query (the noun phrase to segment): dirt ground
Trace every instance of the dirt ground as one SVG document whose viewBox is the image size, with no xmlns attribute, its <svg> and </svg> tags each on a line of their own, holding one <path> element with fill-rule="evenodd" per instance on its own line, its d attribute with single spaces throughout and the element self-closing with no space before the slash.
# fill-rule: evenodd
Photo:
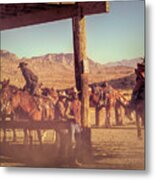
<svg viewBox="0 0 155 180">
<path fill-rule="evenodd" d="M 94 164 L 89 165 L 97 168 L 114 169 L 144 169 L 144 131 L 143 132 L 143 138 L 139 139 L 137 138 L 136 129 L 133 128 L 129 129 L 123 128 L 125 129 L 93 129 L 92 132 L 92 144 L 93 148 Z"/>
<path fill-rule="evenodd" d="M 32 167 L 30 166 L 45 167 L 64 167 L 85 168 L 108 169 L 133 169 L 144 170 L 144 130 L 142 139 L 137 139 L 137 132 L 135 128 L 115 128 L 111 129 L 99 128 L 92 128 L 91 132 L 92 148 L 91 154 L 88 161 L 84 163 L 79 163 L 76 166 L 67 162 L 58 162 L 57 154 L 58 154 L 57 150 L 54 144 L 54 132 L 48 131 L 46 138 L 44 140 L 44 144 L 41 149 L 36 138 L 36 132 L 33 133 L 35 141 L 34 142 L 34 146 L 30 148 L 29 146 L 25 146 L 22 144 L 23 136 L 22 130 L 17 132 L 17 142 L 11 143 L 12 136 L 12 132 L 10 131 L 7 132 L 7 143 L 2 143 L 2 138 L 3 134 L 1 130 L 0 158 L 1 166 L 27 166 Z"/>
</svg>

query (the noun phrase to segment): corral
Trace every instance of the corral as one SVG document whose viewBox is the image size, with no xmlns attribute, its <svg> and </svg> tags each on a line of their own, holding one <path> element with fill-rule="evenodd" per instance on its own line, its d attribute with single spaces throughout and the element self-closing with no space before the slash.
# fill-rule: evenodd
<svg viewBox="0 0 155 180">
<path fill-rule="evenodd" d="M 6 131 L 7 136 L 5 142 L 2 141 L 4 136 L 1 130 L 1 158 L 2 166 L 32 166 L 55 167 L 70 167 L 93 168 L 138 169 L 144 169 L 144 144 L 143 140 L 137 142 L 136 130 L 135 127 L 129 128 L 117 128 L 105 129 L 91 128 L 91 124 L 89 120 L 89 107 L 88 80 L 89 70 L 86 52 L 86 41 L 85 20 L 84 16 L 97 13 L 109 12 L 108 2 L 93 2 L 91 3 L 80 3 L 62 4 L 64 3 L 53 4 L 49 3 L 45 4 L 31 4 L 1 5 L 1 18 L 2 22 L 0 28 L 2 30 L 23 26 L 47 22 L 68 18 L 72 18 L 74 46 L 74 57 L 75 73 L 76 87 L 81 92 L 82 112 L 82 122 L 83 130 L 82 141 L 79 147 L 84 149 L 81 158 L 85 159 L 82 164 L 74 164 L 72 160 L 75 156 L 76 152 L 73 152 L 73 157 L 69 150 L 65 150 L 63 142 L 67 140 L 70 144 L 70 135 L 66 137 L 66 129 L 69 133 L 69 124 L 65 123 L 37 122 L 24 122 L 6 121 L 1 123 L 1 128 Z M 50 135 L 45 140 L 41 147 L 38 143 L 35 133 L 37 129 L 46 130 Z M 23 132 L 21 129 L 33 130 L 33 140 L 34 138 L 33 146 L 31 141 L 27 144 L 23 144 Z M 60 146 L 56 142 L 57 133 L 60 129 L 65 131 L 61 135 Z M 13 143 L 11 138 L 13 129 L 15 129 L 17 133 L 17 140 Z M 135 162 L 132 161 L 136 157 Z M 71 161 L 67 160 L 71 157 Z M 70 148 L 69 143 L 67 148 Z M 64 153 L 66 157 L 64 157 Z"/>
</svg>

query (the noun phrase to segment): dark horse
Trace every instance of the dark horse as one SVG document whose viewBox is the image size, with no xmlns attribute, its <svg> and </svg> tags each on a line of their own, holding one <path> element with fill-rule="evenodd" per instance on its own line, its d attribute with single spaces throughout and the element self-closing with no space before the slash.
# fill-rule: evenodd
<svg viewBox="0 0 155 180">
<path fill-rule="evenodd" d="M 140 139 L 141 137 L 141 127 L 145 125 L 145 111 L 144 113 L 145 107 L 145 64 L 143 63 L 139 64 L 137 64 L 137 69 L 135 69 L 136 75 L 137 75 L 136 80 L 136 84 L 133 90 L 131 101 L 129 105 L 129 108 L 132 110 L 130 111 L 135 110 L 136 114 L 137 133 L 137 135 Z"/>
</svg>

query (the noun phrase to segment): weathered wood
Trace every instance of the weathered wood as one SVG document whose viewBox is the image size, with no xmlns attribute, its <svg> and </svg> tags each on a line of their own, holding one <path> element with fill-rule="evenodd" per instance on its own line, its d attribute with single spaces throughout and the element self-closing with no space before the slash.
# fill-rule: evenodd
<svg viewBox="0 0 155 180">
<path fill-rule="evenodd" d="M 62 129 L 60 130 L 65 129 L 69 129 L 70 127 L 70 123 L 68 122 L 62 122 L 56 121 L 58 122 L 54 121 L 53 122 L 49 121 L 37 121 L 39 122 L 33 121 L 4 121 L 2 122 L 1 120 L 0 124 L 0 128 L 5 129 L 3 128 L 8 129 L 20 129 L 27 128 L 32 130 L 39 129 L 53 129 L 57 130 Z"/>
<path fill-rule="evenodd" d="M 72 19 L 73 31 L 74 49 L 74 57 L 75 73 L 76 85 L 77 89 L 81 92 L 82 98 L 81 96 L 82 104 L 82 123 L 83 127 L 89 127 L 89 103 L 88 84 L 88 71 L 89 73 L 88 61 L 86 53 L 86 36 L 85 19 L 83 15 L 83 10 L 82 8 L 78 8 L 78 16 L 77 16 Z"/>
<path fill-rule="evenodd" d="M 81 2 L 77 3 L 79 4 L 79 8 L 80 6 L 83 10 L 83 15 L 88 15 L 101 13 L 105 13 L 109 12 L 109 2 L 105 1 L 101 2 L 97 2 L 98 1 L 94 2 L 83 2 L 79 3 Z"/>
<path fill-rule="evenodd" d="M 83 15 L 88 15 L 100 13 L 108 12 L 108 2 L 76 2 L 78 3 L 68 4 L 55 4 L 39 3 L 9 4 L 0 4 L 0 30 L 15 28 L 23 26 L 31 25 L 49 22 L 70 18 L 77 16 L 79 7 L 83 10 L 82 11 Z"/>
<path fill-rule="evenodd" d="M 79 92 L 81 89 L 81 75 L 82 71 L 81 70 L 80 58 L 79 53 L 80 49 L 79 36 L 79 24 L 78 17 L 74 17 L 73 19 L 72 17 L 72 23 L 73 35 L 73 39 L 74 55 L 74 65 L 75 73 L 76 87 Z"/>
<path fill-rule="evenodd" d="M 24 26 L 30 25 L 37 24 L 54 21 L 62 19 L 65 19 L 70 17 L 76 15 L 76 7 L 72 7 L 72 5 L 67 5 L 63 7 L 51 7 L 50 9 L 44 10 L 39 10 L 35 12 L 25 13 L 21 14 L 21 12 L 18 16 L 18 14 L 15 16 L 10 16 L 7 18 L 2 18 L 0 21 L 1 21 L 0 25 L 0 29 L 2 30 L 14 28 Z"/>
<path fill-rule="evenodd" d="M 82 74 L 81 76 L 82 92 L 82 123 L 83 127 L 90 127 L 91 122 L 90 124 L 89 111 L 89 99 L 88 84 L 88 74 L 84 73 L 86 74 Z"/>
</svg>

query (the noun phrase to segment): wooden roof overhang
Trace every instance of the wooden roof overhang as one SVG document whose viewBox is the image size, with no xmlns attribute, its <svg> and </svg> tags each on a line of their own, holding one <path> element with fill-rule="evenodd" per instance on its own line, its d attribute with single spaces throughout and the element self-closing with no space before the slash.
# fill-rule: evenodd
<svg viewBox="0 0 155 180">
<path fill-rule="evenodd" d="M 81 12 L 84 16 L 87 15 L 102 13 L 110 11 L 109 10 L 109 3 L 107 2 L 73 2 L 71 3 L 25 3 L 5 4 L 0 4 L 0 30 L 4 30 L 9 29 L 16 28 L 24 26 L 37 24 L 55 21 L 69 18 L 73 18 L 79 14 L 79 9 L 83 12 Z"/>
</svg>

